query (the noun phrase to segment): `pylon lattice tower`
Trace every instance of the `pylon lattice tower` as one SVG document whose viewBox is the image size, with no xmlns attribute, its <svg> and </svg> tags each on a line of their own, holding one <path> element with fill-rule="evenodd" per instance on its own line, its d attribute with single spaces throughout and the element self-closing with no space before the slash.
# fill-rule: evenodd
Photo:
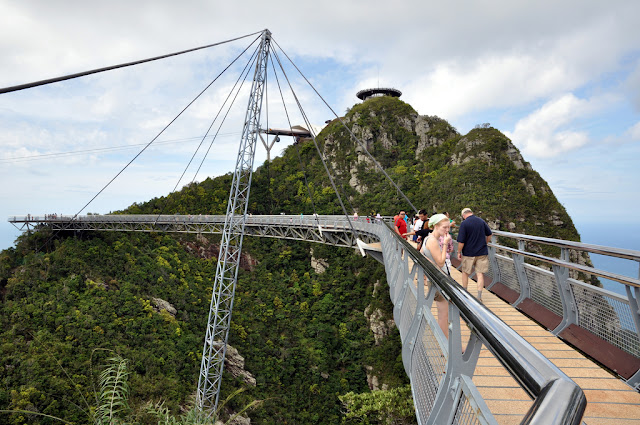
<svg viewBox="0 0 640 425">
<path fill-rule="evenodd" d="M 236 285 L 241 255 L 257 139 L 259 130 L 262 102 L 266 80 L 268 59 L 271 37 L 270 31 L 264 30 L 260 44 L 238 155 L 230 191 L 212 295 L 199 377 L 196 402 L 201 412 L 210 417 L 217 409 L 222 378 Z"/>
</svg>

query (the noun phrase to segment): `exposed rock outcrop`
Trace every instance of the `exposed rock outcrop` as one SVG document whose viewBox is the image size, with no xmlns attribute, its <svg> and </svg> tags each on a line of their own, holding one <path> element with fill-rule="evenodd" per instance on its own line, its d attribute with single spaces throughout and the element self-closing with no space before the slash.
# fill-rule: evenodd
<svg viewBox="0 0 640 425">
<path fill-rule="evenodd" d="M 325 272 L 326 269 L 329 265 L 326 259 L 318 258 L 314 257 L 314 252 L 312 246 L 310 249 L 311 261 L 311 266 L 317 274 L 321 274 Z"/>
<path fill-rule="evenodd" d="M 200 234 L 196 235 L 196 236 L 196 242 L 188 241 L 183 241 L 182 244 L 187 252 L 200 258 L 207 259 L 217 258 L 221 247 L 217 244 L 211 243 L 207 238 Z M 240 267 L 247 271 L 253 271 L 255 266 L 259 262 L 245 251 L 242 251 L 240 262 Z"/>
<path fill-rule="evenodd" d="M 167 301 L 164 300 L 160 298 L 152 297 L 151 299 L 154 305 L 154 310 L 158 312 L 160 312 L 163 310 L 167 311 L 171 316 L 175 317 L 177 310 L 174 306 Z"/>
<path fill-rule="evenodd" d="M 241 378 L 247 385 L 254 386 L 256 385 L 256 380 L 254 376 L 249 372 L 244 369 L 245 363 L 244 357 L 240 355 L 237 349 L 227 343 L 227 347 L 225 359 L 225 370 L 230 373 L 233 377 L 237 378 Z"/>
<path fill-rule="evenodd" d="M 415 117 L 414 124 L 414 130 L 418 137 L 420 138 L 416 149 L 415 158 L 420 159 L 422 152 L 429 147 L 436 147 L 441 145 L 447 140 L 458 135 L 456 131 L 443 120 L 437 117 L 427 116 L 421 116 L 419 115 Z M 441 129 L 437 127 L 442 127 Z"/>
<path fill-rule="evenodd" d="M 375 344 L 379 345 L 384 338 L 389 335 L 392 329 L 396 327 L 394 320 L 390 319 L 385 321 L 383 315 L 382 311 L 379 309 L 372 309 L 370 304 L 365 310 L 364 314 L 367 319 L 370 328 L 374 336 Z"/>
<path fill-rule="evenodd" d="M 371 391 L 380 390 L 387 390 L 389 385 L 385 384 L 380 385 L 379 382 L 379 378 L 374 374 L 373 373 L 373 367 L 368 365 L 365 366 L 368 387 Z"/>
</svg>

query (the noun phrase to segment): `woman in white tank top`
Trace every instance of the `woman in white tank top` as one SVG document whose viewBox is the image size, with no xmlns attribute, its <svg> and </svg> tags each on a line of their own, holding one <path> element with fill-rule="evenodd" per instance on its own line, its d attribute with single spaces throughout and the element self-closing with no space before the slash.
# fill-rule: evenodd
<svg viewBox="0 0 640 425">
<path fill-rule="evenodd" d="M 434 229 L 429 235 L 427 241 L 423 245 L 421 251 L 426 257 L 446 274 L 450 275 L 449 269 L 446 260 L 447 250 L 451 237 L 449 233 L 450 225 L 449 219 L 443 214 L 436 214 L 429 219 L 429 227 Z M 444 242 L 440 243 L 439 240 L 442 236 Z"/>
<path fill-rule="evenodd" d="M 421 253 L 441 270 L 445 275 L 450 275 L 449 269 L 446 263 L 446 257 L 448 244 L 451 239 L 449 234 L 450 224 L 449 218 L 442 214 L 435 214 L 429 220 L 429 228 L 433 229 L 421 249 Z M 448 304 L 446 300 L 438 290 L 434 298 L 438 313 L 438 323 L 445 336 L 448 337 Z M 439 241 L 440 236 L 443 237 L 442 245 Z"/>
</svg>

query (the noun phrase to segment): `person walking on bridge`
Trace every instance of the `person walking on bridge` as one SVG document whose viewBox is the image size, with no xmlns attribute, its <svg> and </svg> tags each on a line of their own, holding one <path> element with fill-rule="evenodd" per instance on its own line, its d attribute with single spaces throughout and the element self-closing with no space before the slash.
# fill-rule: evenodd
<svg viewBox="0 0 640 425">
<path fill-rule="evenodd" d="M 462 286 L 467 289 L 469 276 L 475 267 L 478 294 L 477 298 L 481 301 L 482 291 L 484 288 L 484 274 L 489 271 L 488 250 L 487 243 L 490 241 L 492 233 L 485 221 L 474 215 L 473 211 L 469 208 L 464 208 L 461 213 L 463 221 L 460 225 L 459 231 L 457 239 L 458 245 L 458 259 L 462 260 Z"/>
<path fill-rule="evenodd" d="M 420 251 L 424 242 L 431 231 L 428 225 L 429 217 L 425 209 L 421 209 L 418 214 L 419 214 L 419 218 L 422 222 L 420 228 L 415 228 L 410 232 L 406 233 L 406 235 L 417 235 L 417 250 Z"/>
<path fill-rule="evenodd" d="M 405 220 L 405 211 L 400 211 L 400 212 L 395 221 L 394 226 L 396 232 L 404 239 L 407 232 L 407 223 Z"/>
</svg>

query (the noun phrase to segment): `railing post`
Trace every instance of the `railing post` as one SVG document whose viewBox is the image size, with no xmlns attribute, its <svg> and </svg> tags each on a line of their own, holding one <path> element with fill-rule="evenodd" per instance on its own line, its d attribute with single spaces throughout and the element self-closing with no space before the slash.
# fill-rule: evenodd
<svg viewBox="0 0 640 425">
<path fill-rule="evenodd" d="M 519 304 L 526 298 L 531 298 L 531 291 L 525 269 L 524 256 L 520 254 L 515 254 L 515 252 L 512 256 L 516 273 L 520 288 L 520 294 L 517 300 L 513 304 L 515 307 Z M 526 242 L 522 240 L 518 240 L 518 248 L 521 252 L 526 250 Z"/>
<path fill-rule="evenodd" d="M 635 294 L 635 298 L 632 293 L 630 285 L 625 285 L 625 288 L 629 302 L 630 311 L 636 328 L 636 332 L 640 341 L 640 307 L 639 303 L 640 297 L 640 288 L 636 287 L 633 288 Z M 639 391 L 640 388 L 640 370 L 639 370 L 625 382 Z"/>
<path fill-rule="evenodd" d="M 391 291 L 391 302 L 395 305 L 397 301 L 401 287 L 397 282 L 399 282 L 403 267 L 399 244 L 393 241 L 393 253 L 392 260 L 393 262 L 391 270 L 391 282 L 393 282 L 393 286 L 390 285 Z"/>
<path fill-rule="evenodd" d="M 404 302 L 405 295 L 406 291 L 410 291 L 407 273 L 405 273 L 404 266 L 401 270 L 400 274 L 397 278 L 396 282 L 401 282 L 396 284 L 395 299 L 391 299 L 394 305 L 393 312 L 394 320 L 397 324 L 401 324 L 401 314 Z"/>
<path fill-rule="evenodd" d="M 569 325 L 578 323 L 578 312 L 577 308 L 571 287 L 568 282 L 569 272 L 568 268 L 556 265 L 552 266 L 558 288 L 558 292 L 561 300 L 563 311 L 563 318 L 561 322 L 552 332 L 556 336 L 569 326 Z M 568 248 L 561 248 L 561 260 L 568 261 L 569 257 L 569 252 Z"/>
<path fill-rule="evenodd" d="M 418 336 L 423 314 L 423 307 L 427 300 L 425 300 L 424 285 L 424 273 L 421 267 L 416 264 L 416 280 L 417 284 L 416 299 L 416 309 L 411 323 L 402 343 L 402 355 L 403 363 L 407 376 L 412 376 L 412 356 Z M 431 303 L 433 300 L 433 294 L 431 294 Z M 396 321 L 397 324 L 402 322 Z"/>
<path fill-rule="evenodd" d="M 477 363 L 482 346 L 482 342 L 477 337 L 472 328 L 471 335 L 463 354 L 461 338 L 460 311 L 453 303 L 449 303 L 449 320 L 448 352 L 446 373 L 441 382 L 434 403 L 434 408 L 428 419 L 427 424 L 437 425 L 450 423 L 455 414 L 457 406 L 457 395 L 462 376 L 472 377 Z"/>
<path fill-rule="evenodd" d="M 489 255 L 489 259 L 493 275 L 492 282 L 485 288 L 489 291 L 494 284 L 501 281 L 501 275 L 499 266 L 497 261 L 496 254 L 496 248 L 493 246 L 488 246 Z M 497 240 L 498 238 L 496 234 L 492 234 L 492 244 L 497 244 Z"/>
</svg>

